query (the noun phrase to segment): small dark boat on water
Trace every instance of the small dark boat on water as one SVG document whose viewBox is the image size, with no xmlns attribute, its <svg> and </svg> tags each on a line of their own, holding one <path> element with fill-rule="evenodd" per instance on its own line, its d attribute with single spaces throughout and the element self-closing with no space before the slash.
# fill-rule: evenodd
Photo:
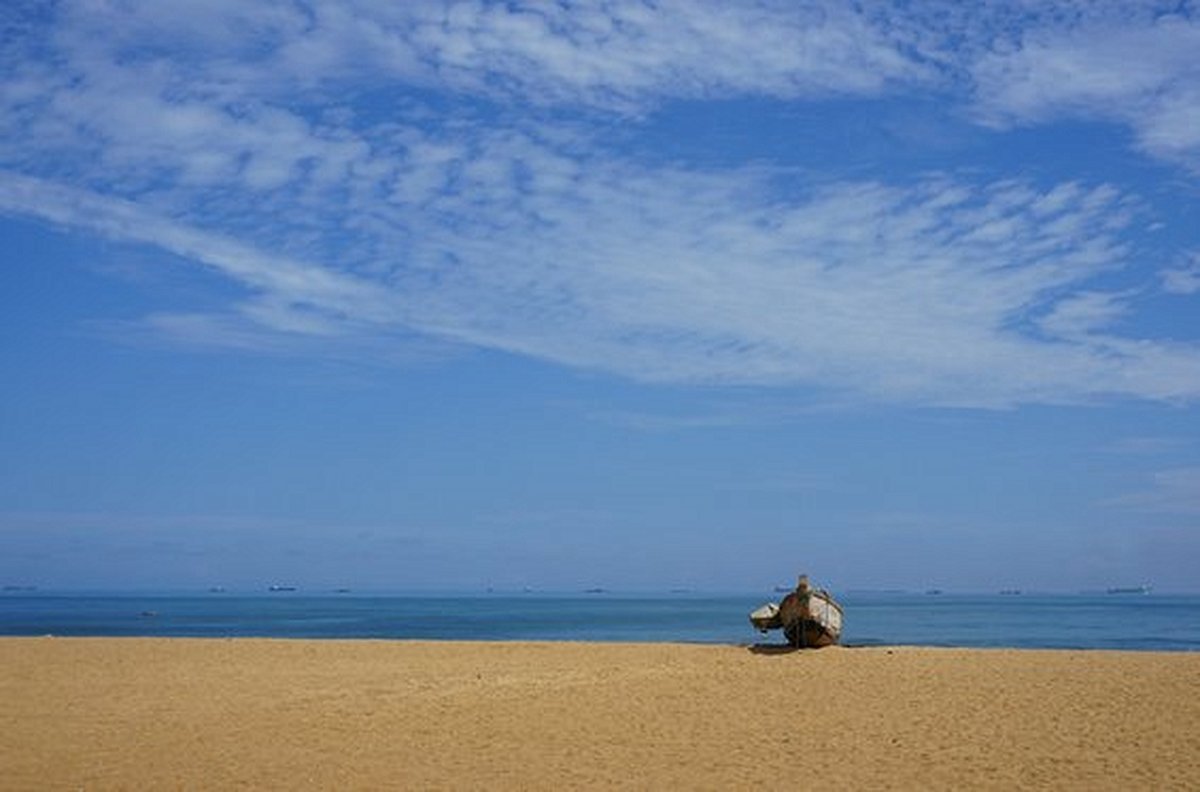
<svg viewBox="0 0 1200 792">
<path fill-rule="evenodd" d="M 750 613 L 750 621 L 754 627 L 764 633 L 773 629 L 782 629 L 789 644 L 796 647 L 820 647 L 836 644 L 840 641 L 843 622 L 842 608 L 826 590 L 811 588 L 807 575 L 801 575 L 795 590 L 786 595 L 780 603 L 768 603 Z"/>
</svg>

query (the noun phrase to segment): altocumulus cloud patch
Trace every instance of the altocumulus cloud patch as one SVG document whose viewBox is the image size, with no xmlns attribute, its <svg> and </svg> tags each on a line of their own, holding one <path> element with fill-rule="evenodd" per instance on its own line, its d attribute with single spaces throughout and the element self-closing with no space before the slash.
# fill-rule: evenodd
<svg viewBox="0 0 1200 792">
<path fill-rule="evenodd" d="M 1192 48 L 1199 30 L 1189 8 L 1009 9 L 973 17 L 931 5 L 853 13 L 836 4 L 526 6 L 507 4 L 232 4 L 65 4 L 50 10 L 10 11 L 6 39 L 1 201 L 5 210 L 162 248 L 243 285 L 244 294 L 215 314 L 156 312 L 146 320 L 152 330 L 241 348 L 344 344 L 347 351 L 406 343 L 414 336 L 512 352 L 643 380 L 830 389 L 909 403 L 980 405 L 1082 401 L 1110 395 L 1186 401 L 1200 394 L 1200 353 L 1195 340 L 1141 337 L 1133 324 L 1139 295 L 1158 290 L 1187 299 L 1190 269 L 1147 259 L 1138 236 L 1153 214 L 1137 190 L 1102 178 L 1025 178 L 958 168 L 863 179 L 825 169 L 818 179 L 758 158 L 720 169 L 634 156 L 608 139 L 614 119 L 630 134 L 671 101 L 706 102 L 749 96 L 813 115 L 827 102 L 934 96 L 997 132 L 1072 117 L 1126 125 L 1137 149 L 1190 175 L 1196 163 Z M 1113 52 L 1152 52 L 1134 68 L 1114 70 Z"/>
</svg>

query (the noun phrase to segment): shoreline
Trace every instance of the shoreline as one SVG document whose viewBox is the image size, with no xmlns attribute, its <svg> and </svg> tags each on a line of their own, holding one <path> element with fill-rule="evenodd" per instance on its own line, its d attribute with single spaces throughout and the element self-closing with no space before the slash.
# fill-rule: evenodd
<svg viewBox="0 0 1200 792">
<path fill-rule="evenodd" d="M 731 648 L 764 654 L 817 653 L 823 648 L 794 648 L 783 641 L 741 642 L 693 640 L 561 639 L 546 638 L 526 639 L 498 638 L 416 638 L 364 636 L 214 635 L 170 635 L 136 634 L 118 635 L 40 633 L 36 634 L 0 634 L 0 642 L 49 640 L 78 641 L 245 642 L 261 642 L 333 644 L 390 644 L 471 645 L 626 646 L 643 647 L 666 646 Z M 867 651 L 890 650 L 1040 653 L 1091 653 L 1149 655 L 1192 655 L 1200 657 L 1200 648 L 1184 647 L 1174 649 L 1154 648 L 1115 648 L 1086 646 L 1036 646 L 928 644 L 839 643 L 825 648 L 846 651 Z"/>
<path fill-rule="evenodd" d="M 1200 648 L 1127 648 L 1119 649 L 1084 646 L 1033 646 L 929 644 L 907 643 L 840 643 L 826 647 L 794 648 L 782 640 L 753 642 L 657 639 L 653 640 L 550 638 L 521 639 L 505 638 L 454 638 L 355 636 L 225 635 L 83 634 L 39 633 L 35 634 L 0 634 L 0 642 L 50 640 L 77 641 L 248 642 L 263 642 L 331 644 L 386 644 L 475 645 L 622 646 L 645 647 L 664 646 L 732 648 L 750 651 L 761 649 L 772 654 L 800 653 L 805 654 L 819 653 L 824 648 L 844 651 L 909 650 L 963 651 L 968 652 L 1067 652 L 1123 654 L 1200 655 Z"/>
<path fill-rule="evenodd" d="M 774 790 L 824 783 L 862 787 L 1195 788 L 1200 782 L 1200 653 L 1161 651 L 860 646 L 801 651 L 772 646 L 678 643 L 252 638 L 55 637 L 0 637 L 0 760 L 7 788 L 268 787 L 556 788 L 561 787 L 719 788 L 755 786 Z"/>
</svg>

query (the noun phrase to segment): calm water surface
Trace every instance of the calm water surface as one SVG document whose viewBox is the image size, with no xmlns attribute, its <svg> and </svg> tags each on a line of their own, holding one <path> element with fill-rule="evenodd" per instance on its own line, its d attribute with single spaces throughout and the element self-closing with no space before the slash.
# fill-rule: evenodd
<svg viewBox="0 0 1200 792">
<path fill-rule="evenodd" d="M 748 625 L 747 612 L 778 595 L 546 595 L 390 595 L 278 593 L 146 594 L 7 592 L 0 596 L 0 635 L 147 636 L 525 640 L 670 641 L 743 644 L 780 641 L 778 632 L 765 639 Z M 1200 651 L 1200 596 L 1138 595 L 995 595 L 847 594 L 839 597 L 846 611 L 845 643 L 853 645 L 920 645 L 974 647 L 1077 648 Z"/>
</svg>

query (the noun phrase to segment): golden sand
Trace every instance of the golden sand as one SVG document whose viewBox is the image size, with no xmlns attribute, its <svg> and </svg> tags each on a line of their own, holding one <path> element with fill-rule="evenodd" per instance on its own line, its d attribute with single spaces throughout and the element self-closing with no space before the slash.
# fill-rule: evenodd
<svg viewBox="0 0 1200 792">
<path fill-rule="evenodd" d="M 539 789 L 618 787 L 651 789 L 940 788 L 1200 789 L 1200 654 L 868 648 L 773 653 L 741 647 L 699 645 L 251 640 L 0 638 L 0 789 L 442 788 Z"/>
</svg>

